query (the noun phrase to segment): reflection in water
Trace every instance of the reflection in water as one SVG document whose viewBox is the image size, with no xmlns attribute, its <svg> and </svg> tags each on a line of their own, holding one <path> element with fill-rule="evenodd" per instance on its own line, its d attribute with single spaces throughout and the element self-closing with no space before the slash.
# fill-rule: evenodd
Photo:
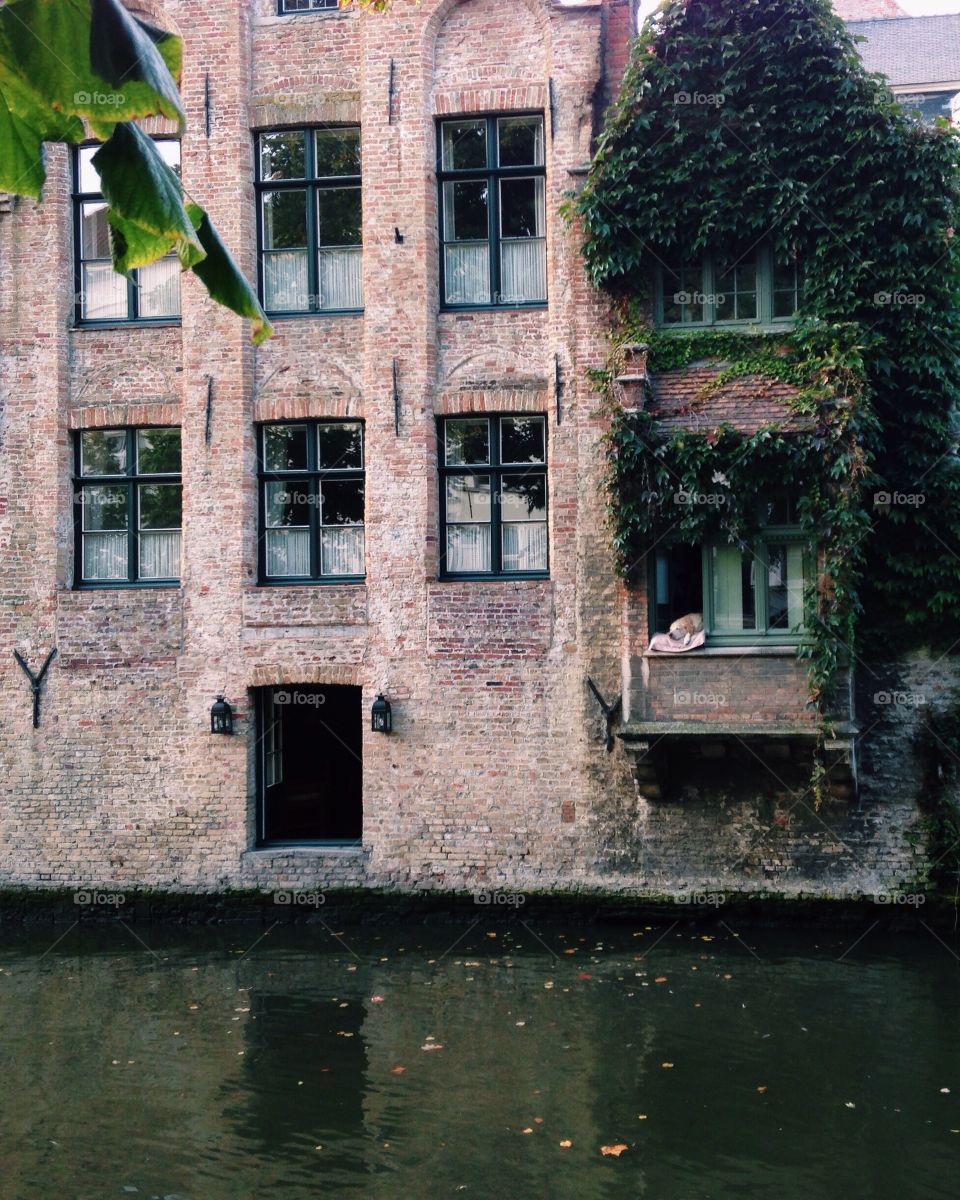
<svg viewBox="0 0 960 1200">
<path fill-rule="evenodd" d="M 959 964 L 933 937 L 867 938 L 841 959 L 861 931 L 806 937 L 769 932 L 737 940 L 722 927 L 538 927 L 539 941 L 522 924 L 345 930 L 339 941 L 323 926 L 204 930 L 136 927 L 149 950 L 122 926 L 79 926 L 64 937 L 4 932 L 0 947 L 0 1070 L 0 1194 L 4 1200 L 97 1200 L 124 1195 L 187 1200 L 245 1200 L 270 1191 L 282 1200 L 350 1196 L 386 1200 L 428 1197 L 697 1200 L 848 1200 L 954 1198 L 960 1153 L 960 1049 L 957 1034 Z M 603 1156 L 601 1147 L 623 1145 L 622 1154 Z"/>
</svg>

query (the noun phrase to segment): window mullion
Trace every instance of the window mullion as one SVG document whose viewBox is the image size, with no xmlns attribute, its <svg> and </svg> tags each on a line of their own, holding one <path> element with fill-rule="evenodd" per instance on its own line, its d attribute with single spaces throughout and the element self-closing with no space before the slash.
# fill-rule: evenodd
<svg viewBox="0 0 960 1200">
<path fill-rule="evenodd" d="M 318 471 L 310 477 L 309 492 L 312 501 L 309 506 L 310 540 L 310 549 L 311 559 L 310 570 L 311 578 L 318 579 L 322 577 L 321 531 L 321 504 L 324 475 Z"/>
</svg>

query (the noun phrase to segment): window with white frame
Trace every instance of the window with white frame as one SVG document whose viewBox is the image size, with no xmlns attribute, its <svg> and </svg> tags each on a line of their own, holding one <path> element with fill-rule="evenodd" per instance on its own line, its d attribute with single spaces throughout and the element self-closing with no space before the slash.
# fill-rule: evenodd
<svg viewBox="0 0 960 1200">
<path fill-rule="evenodd" d="M 441 295 L 445 307 L 463 307 L 543 304 L 546 300 L 545 182 L 544 123 L 542 115 L 469 117 L 440 121 L 438 128 L 438 170 L 442 251 L 441 266 Z"/>
<path fill-rule="evenodd" d="M 763 245 L 739 258 L 724 260 L 715 256 L 707 256 L 701 260 L 661 265 L 655 272 L 654 303 L 656 322 L 663 326 L 690 327 L 740 325 L 767 325 L 794 319 L 798 307 L 800 283 L 797 263 L 777 263 L 770 247 Z"/>
<path fill-rule="evenodd" d="M 544 416 L 486 416 L 443 418 L 439 428 L 439 454 L 441 485 L 441 575 L 480 576 L 546 575 L 548 568 L 546 439 L 546 424 Z"/>
<path fill-rule="evenodd" d="M 76 288 L 75 314 L 78 322 L 142 322 L 177 319 L 180 314 L 180 261 L 172 252 L 155 262 L 124 275 L 114 271 L 111 254 L 110 229 L 107 219 L 107 202 L 102 194 L 99 175 L 92 161 L 100 143 L 76 148 L 74 164 L 74 193 Z M 173 139 L 155 139 L 155 146 L 164 162 L 179 174 L 180 165 L 180 141 Z"/>
<path fill-rule="evenodd" d="M 257 135 L 257 191 L 261 297 L 266 311 L 272 314 L 360 311 L 363 307 L 362 268 L 361 160 L 360 129 L 356 125 L 264 131 Z"/>
<path fill-rule="evenodd" d="M 181 438 L 179 427 L 128 428 L 84 430 L 77 435 L 75 446 L 75 480 L 76 580 L 79 585 L 117 585 L 170 583 L 179 581 L 182 519 Z"/>
</svg>

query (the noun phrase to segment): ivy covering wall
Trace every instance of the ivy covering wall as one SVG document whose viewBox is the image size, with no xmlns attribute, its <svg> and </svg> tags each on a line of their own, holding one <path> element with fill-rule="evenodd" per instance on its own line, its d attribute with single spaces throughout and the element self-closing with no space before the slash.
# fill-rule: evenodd
<svg viewBox="0 0 960 1200">
<path fill-rule="evenodd" d="M 946 648 L 960 636 L 960 481 L 954 416 L 960 383 L 960 271 L 954 235 L 960 139 L 945 121 L 932 128 L 903 112 L 880 77 L 865 73 L 850 36 L 824 0 L 667 0 L 635 42 L 619 98 L 608 112 L 595 161 L 575 205 L 585 231 L 584 251 L 592 280 L 613 294 L 621 320 L 607 380 L 614 378 L 623 342 L 646 342 L 651 371 L 713 358 L 728 376 L 754 374 L 787 380 L 799 388 L 795 405 L 809 417 L 803 431 L 787 433 L 770 426 L 747 438 L 723 427 L 709 432 L 664 431 L 648 413 L 614 410 L 610 441 L 609 498 L 618 558 L 624 574 L 635 574 L 652 545 L 724 535 L 734 540 L 749 533 L 759 498 L 786 487 L 797 496 L 801 522 L 821 550 L 820 572 L 811 590 L 812 692 L 822 703 L 839 649 L 853 650 L 855 637 L 882 639 L 887 650 L 917 642 Z M 648 286 L 656 264 L 695 260 L 707 252 L 733 260 L 769 243 L 779 264 L 798 263 L 804 281 L 797 324 L 785 333 L 664 332 L 649 327 Z M 714 492 L 718 473 L 732 502 L 721 511 L 692 506 L 678 519 L 670 500 L 677 489 Z"/>
</svg>

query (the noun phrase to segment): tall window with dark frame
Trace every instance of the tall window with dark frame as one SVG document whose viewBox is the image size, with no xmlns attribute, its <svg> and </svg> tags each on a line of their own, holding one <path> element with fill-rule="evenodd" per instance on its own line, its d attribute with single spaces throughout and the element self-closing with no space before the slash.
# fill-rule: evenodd
<svg viewBox="0 0 960 1200">
<path fill-rule="evenodd" d="M 441 291 L 445 307 L 463 307 L 543 304 L 546 300 L 544 120 L 541 115 L 483 117 L 438 122 L 438 169 L 442 252 Z"/>
<path fill-rule="evenodd" d="M 363 306 L 362 279 L 361 163 L 359 126 L 292 129 L 262 132 L 257 135 L 257 193 L 261 297 L 265 308 L 271 315 L 360 311 Z"/>
<path fill-rule="evenodd" d="M 106 201 L 102 195 L 99 175 L 92 160 L 100 144 L 76 148 L 74 164 L 74 210 L 76 286 L 75 314 L 78 322 L 143 322 L 174 319 L 180 317 L 180 263 L 176 254 L 170 254 L 125 276 L 113 271 Z M 172 139 L 155 139 L 155 145 L 164 161 L 179 174 L 180 165 L 180 141 Z"/>
<path fill-rule="evenodd" d="M 75 440 L 75 499 L 76 579 L 78 585 L 119 585 L 173 583 L 179 581 L 182 516 L 181 439 L 179 427 L 129 427 L 80 431 Z"/>
<path fill-rule="evenodd" d="M 259 574 L 261 583 L 361 580 L 364 576 L 364 448 L 363 425 L 359 421 L 318 421 L 261 425 L 260 429 L 260 505 Z"/>
<path fill-rule="evenodd" d="M 439 428 L 439 455 L 441 482 L 441 508 L 442 576 L 546 576 L 548 569 L 546 443 L 546 422 L 543 416 L 482 416 L 442 419 Z"/>
</svg>

